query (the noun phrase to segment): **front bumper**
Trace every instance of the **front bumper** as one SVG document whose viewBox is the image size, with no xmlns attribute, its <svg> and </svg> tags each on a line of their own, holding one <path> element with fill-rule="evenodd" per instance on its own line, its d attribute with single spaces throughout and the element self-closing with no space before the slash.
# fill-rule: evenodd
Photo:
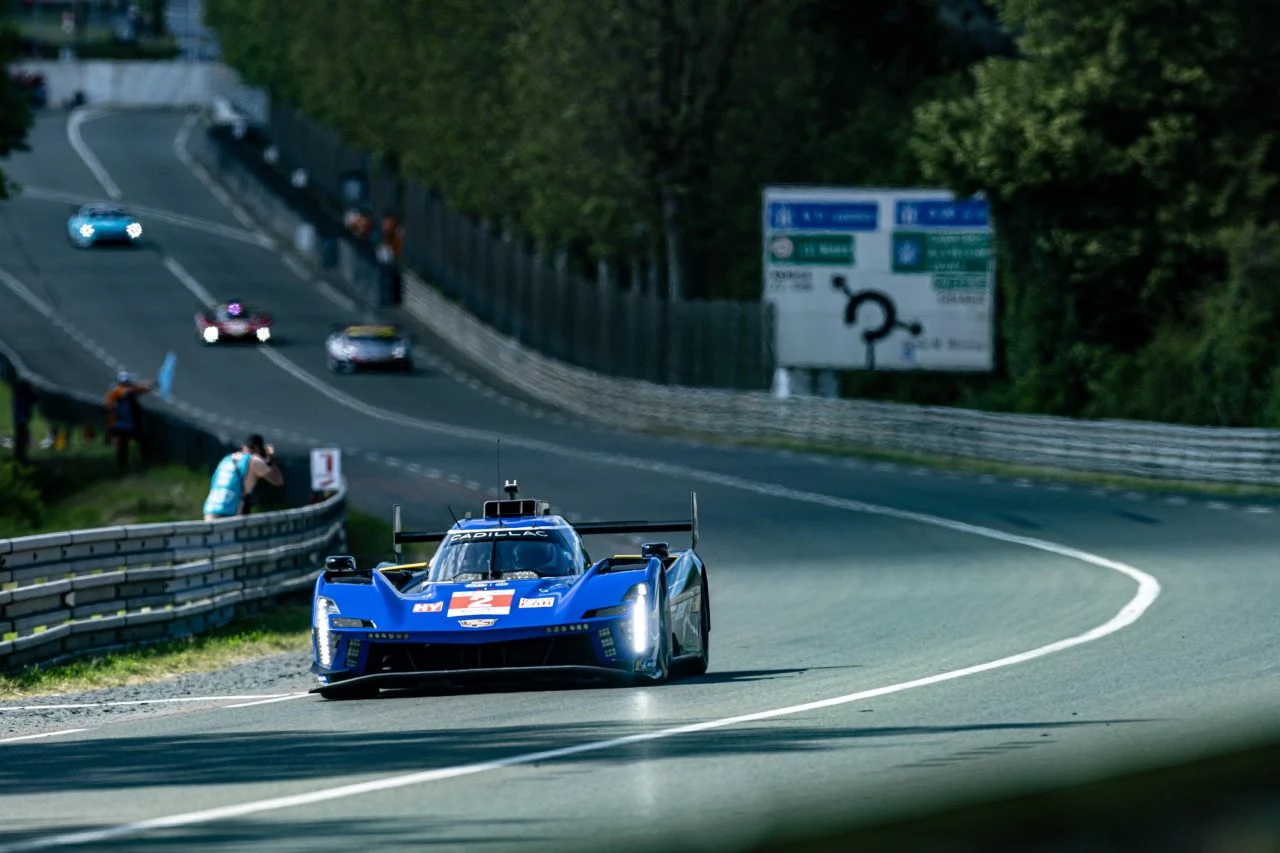
<svg viewBox="0 0 1280 853">
<path fill-rule="evenodd" d="M 490 639 L 479 634 L 397 633 L 355 628 L 331 629 L 329 666 L 320 666 L 319 637 L 313 628 L 313 664 L 310 671 L 318 677 L 318 690 L 355 683 L 372 685 L 371 678 L 378 678 L 378 686 L 411 686 L 430 682 L 487 679 L 582 677 L 620 679 L 657 675 L 657 650 L 638 655 L 631 648 L 629 626 L 626 619 L 589 620 L 569 626 L 556 626 L 503 633 Z"/>
<path fill-rule="evenodd" d="M 584 680 L 618 682 L 626 682 L 635 677 L 632 672 L 621 668 L 585 665 L 557 665 L 541 667 L 496 667 L 481 669 L 445 670 L 397 673 L 376 673 L 356 676 L 335 681 L 326 681 L 312 688 L 309 692 L 314 694 L 339 695 L 346 693 L 359 693 L 371 687 L 383 689 L 417 689 L 435 685 L 468 684 L 502 682 L 520 682 Z"/>
</svg>

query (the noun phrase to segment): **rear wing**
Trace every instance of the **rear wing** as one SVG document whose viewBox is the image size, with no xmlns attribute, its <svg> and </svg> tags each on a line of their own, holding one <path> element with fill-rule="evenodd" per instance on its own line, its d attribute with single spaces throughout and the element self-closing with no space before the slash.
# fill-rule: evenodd
<svg viewBox="0 0 1280 853">
<path fill-rule="evenodd" d="M 697 497 L 696 492 L 691 492 L 691 512 L 689 521 L 613 521 L 576 523 L 571 526 L 581 535 L 607 535 L 668 532 L 691 532 L 691 548 L 696 549 L 699 541 L 699 523 Z M 448 536 L 450 531 L 423 532 L 419 531 L 403 531 L 401 527 L 401 509 L 399 504 L 394 506 L 393 545 L 398 560 L 402 555 L 401 544 L 439 542 Z"/>
</svg>

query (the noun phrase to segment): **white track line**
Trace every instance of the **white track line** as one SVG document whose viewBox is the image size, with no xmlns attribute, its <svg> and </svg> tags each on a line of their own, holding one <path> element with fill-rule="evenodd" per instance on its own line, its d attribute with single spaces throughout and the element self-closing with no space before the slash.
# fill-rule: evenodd
<svg viewBox="0 0 1280 853">
<path fill-rule="evenodd" d="M 101 347 L 68 322 L 49 305 L 37 296 L 21 281 L 4 269 L 0 269 L 0 283 L 25 302 L 34 310 L 43 316 L 51 323 L 64 331 L 67 335 L 96 359 L 116 371 L 124 370 L 125 366 L 105 352 Z"/>
<path fill-rule="evenodd" d="M 109 111 L 94 107 L 76 109 L 70 116 L 67 125 L 67 137 L 71 146 L 100 183 L 110 198 L 119 200 L 122 194 L 119 188 L 83 140 L 81 127 L 84 122 L 105 116 Z"/>
<path fill-rule="evenodd" d="M 163 698 L 63 704 L 49 704 L 0 707 L 0 712 L 8 712 L 77 709 L 134 706 L 156 704 L 194 702 L 217 702 L 233 700 L 259 700 L 278 701 L 292 697 L 295 694 L 247 694 L 240 695 Z"/>
<path fill-rule="evenodd" d="M 12 853 L 68 845 L 100 843 L 112 839 L 138 835 L 151 830 L 188 826 L 349 798 L 371 793 L 446 780 L 646 742 L 650 742 L 830 708 L 928 686 L 1026 662 L 1105 637 L 1133 623 L 1151 606 L 1159 592 L 1159 584 L 1150 576 L 1132 567 L 1058 546 L 1044 550 L 1086 557 L 1086 562 L 1110 568 L 1134 578 L 1140 583 L 1138 593 L 1114 618 L 1084 634 L 1004 658 L 927 677 L 806 703 L 538 752 L 515 755 L 503 759 L 390 776 L 359 783 L 323 788 L 312 792 L 171 815 L 101 829 L 55 835 L 0 847 L 0 853 Z M 993 538 L 1019 539 L 1001 534 Z"/>
<path fill-rule="evenodd" d="M 207 307 L 215 305 L 217 301 L 176 259 L 166 256 L 163 260 L 164 266 L 194 295 Z"/>
<path fill-rule="evenodd" d="M 337 305 L 347 311 L 353 312 L 358 309 L 358 305 L 353 299 L 339 291 L 326 281 L 317 279 L 315 283 L 318 290 L 325 296 Z"/>
<path fill-rule="evenodd" d="M 247 702 L 223 706 L 224 709 L 249 707 L 282 702 L 307 697 L 310 693 L 305 691 L 298 693 L 256 701 Z"/>
<path fill-rule="evenodd" d="M 9 743 L 39 739 L 88 731 L 88 728 L 77 728 L 75 729 L 61 730 L 21 736 L 0 739 L 0 743 Z"/>
</svg>

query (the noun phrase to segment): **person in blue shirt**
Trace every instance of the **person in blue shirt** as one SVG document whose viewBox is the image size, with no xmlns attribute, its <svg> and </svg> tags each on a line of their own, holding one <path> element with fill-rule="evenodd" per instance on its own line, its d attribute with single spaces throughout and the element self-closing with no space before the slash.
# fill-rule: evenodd
<svg viewBox="0 0 1280 853">
<path fill-rule="evenodd" d="M 265 443 L 262 435 L 252 434 L 246 440 L 240 450 L 226 455 L 218 464 L 211 479 L 210 490 L 203 507 L 204 521 L 210 521 L 250 513 L 252 506 L 252 495 L 259 480 L 278 486 L 283 485 L 283 474 L 275 463 L 273 446 Z"/>
</svg>

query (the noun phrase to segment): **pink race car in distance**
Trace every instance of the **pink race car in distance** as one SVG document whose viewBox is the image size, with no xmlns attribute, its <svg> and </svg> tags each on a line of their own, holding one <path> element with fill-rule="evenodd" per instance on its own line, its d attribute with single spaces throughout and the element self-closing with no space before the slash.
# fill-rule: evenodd
<svg viewBox="0 0 1280 853">
<path fill-rule="evenodd" d="M 237 300 L 233 300 L 199 312 L 195 318 L 197 331 L 203 342 L 210 345 L 222 342 L 240 342 L 265 343 L 271 339 L 271 317 L 266 311 Z"/>
</svg>

